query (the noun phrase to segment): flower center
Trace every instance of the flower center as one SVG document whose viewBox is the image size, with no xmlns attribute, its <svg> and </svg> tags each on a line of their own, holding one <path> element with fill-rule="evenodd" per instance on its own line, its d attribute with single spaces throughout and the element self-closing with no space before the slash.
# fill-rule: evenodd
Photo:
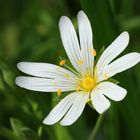
<svg viewBox="0 0 140 140">
<path fill-rule="evenodd" d="M 89 76 L 87 77 L 86 77 L 82 80 L 82 84 L 81 82 L 83 88 L 86 90 L 92 90 L 90 89 L 94 88 L 95 84 L 95 82 L 93 78 Z"/>
</svg>

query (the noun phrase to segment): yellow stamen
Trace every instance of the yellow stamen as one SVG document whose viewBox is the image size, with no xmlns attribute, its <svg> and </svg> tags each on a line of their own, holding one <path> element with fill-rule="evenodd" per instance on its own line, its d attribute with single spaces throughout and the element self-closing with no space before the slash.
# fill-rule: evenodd
<svg viewBox="0 0 140 140">
<path fill-rule="evenodd" d="M 65 60 L 61 60 L 59 63 L 60 67 L 61 66 L 65 64 Z"/>
<path fill-rule="evenodd" d="M 79 64 L 83 64 L 83 60 L 78 60 L 77 63 Z"/>
<path fill-rule="evenodd" d="M 92 52 L 93 56 L 96 56 L 97 54 L 96 50 L 94 48 Z"/>
<path fill-rule="evenodd" d="M 57 96 L 61 96 L 62 91 L 61 90 L 59 87 L 57 94 L 59 95 Z"/>
<path fill-rule="evenodd" d="M 93 78 L 89 76 L 87 77 L 85 77 L 82 82 L 82 87 L 86 90 L 90 90 L 95 86 L 95 82 Z"/>
</svg>

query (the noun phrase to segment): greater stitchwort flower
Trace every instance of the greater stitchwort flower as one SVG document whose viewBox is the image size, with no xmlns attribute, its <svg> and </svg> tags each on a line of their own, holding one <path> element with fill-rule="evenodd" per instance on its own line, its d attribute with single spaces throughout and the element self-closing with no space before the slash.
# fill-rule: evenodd
<svg viewBox="0 0 140 140">
<path fill-rule="evenodd" d="M 79 41 L 76 32 L 72 23 L 68 17 L 64 16 L 61 17 L 59 23 L 59 27 L 62 40 L 65 50 L 70 61 L 74 68 L 75 69 L 71 68 L 67 65 L 66 60 L 61 60 L 59 64 L 61 66 L 52 65 L 54 64 L 42 63 L 20 62 L 17 66 L 21 71 L 27 74 L 32 75 L 32 77 L 26 76 L 20 76 L 16 78 L 16 84 L 21 87 L 31 90 L 45 92 L 57 92 L 59 97 L 63 91 L 71 91 L 66 97 L 62 99 L 44 120 L 44 124 L 51 125 L 59 121 L 61 125 L 70 125 L 76 121 L 83 111 L 86 103 L 91 102 L 94 108 L 97 112 L 101 114 L 107 110 L 110 106 L 110 101 L 106 97 L 110 98 L 112 100 L 117 101 L 121 101 L 126 95 L 127 91 L 123 88 L 119 86 L 114 83 L 109 81 L 110 77 L 114 76 L 114 75 L 132 67 L 140 62 L 140 53 L 134 52 L 130 53 L 119 58 L 114 60 L 127 46 L 129 41 L 129 34 L 126 32 L 121 33 L 105 50 L 101 55 L 96 64 L 94 62 L 94 57 L 96 56 L 96 52 L 93 47 L 92 36 L 92 31 L 90 23 L 87 17 L 83 11 L 79 11 L 78 16 Z"/>
</svg>

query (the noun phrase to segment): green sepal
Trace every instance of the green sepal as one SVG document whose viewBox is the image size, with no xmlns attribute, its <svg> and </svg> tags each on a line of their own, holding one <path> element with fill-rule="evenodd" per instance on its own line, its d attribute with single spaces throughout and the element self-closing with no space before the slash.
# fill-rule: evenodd
<svg viewBox="0 0 140 140">
<path fill-rule="evenodd" d="M 119 81 L 115 80 L 117 79 L 110 78 L 106 80 L 108 81 L 115 84 L 119 84 Z"/>
</svg>

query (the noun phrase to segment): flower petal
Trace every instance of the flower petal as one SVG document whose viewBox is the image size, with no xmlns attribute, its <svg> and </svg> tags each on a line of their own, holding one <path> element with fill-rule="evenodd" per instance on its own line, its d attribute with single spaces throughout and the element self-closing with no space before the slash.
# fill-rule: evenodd
<svg viewBox="0 0 140 140">
<path fill-rule="evenodd" d="M 61 37 L 63 44 L 63 45 L 68 56 L 72 64 L 77 71 L 82 74 L 84 73 L 83 65 L 82 60 L 83 62 L 81 55 L 78 39 L 74 28 L 73 25 L 68 17 L 64 16 L 63 15 L 60 19 L 59 24 L 59 26 Z"/>
<path fill-rule="evenodd" d="M 97 87 L 98 90 L 102 91 L 103 94 L 109 98 L 115 101 L 121 101 L 126 96 L 127 92 L 125 89 L 113 83 L 109 82 L 104 82 L 100 83 Z"/>
<path fill-rule="evenodd" d="M 120 34 L 110 46 L 109 44 L 109 46 L 103 53 L 99 59 L 96 66 L 96 73 L 95 71 L 96 76 L 97 76 L 101 75 L 104 68 L 114 59 L 127 47 L 129 40 L 129 34 L 126 32 L 124 32 Z M 102 80 L 98 79 L 98 83 L 99 82 Z"/>
<path fill-rule="evenodd" d="M 110 64 L 104 69 L 103 73 L 105 73 L 109 76 L 107 77 L 111 77 L 118 73 L 119 73 L 128 69 L 132 67 L 138 63 L 140 62 L 140 53 L 138 53 L 132 52 L 134 53 L 130 53 L 123 56 L 119 58 Z M 104 78 L 103 76 L 102 79 Z"/>
<path fill-rule="evenodd" d="M 60 90 L 61 88 L 62 93 L 64 91 L 70 91 L 75 90 L 77 86 L 76 85 L 65 81 L 62 81 L 51 79 L 40 78 L 34 77 L 20 76 L 16 78 L 16 81 L 15 81 L 17 85 L 21 87 L 26 89 L 35 91 L 48 92 L 57 92 L 59 88 Z"/>
<path fill-rule="evenodd" d="M 110 101 L 104 96 L 102 91 L 97 89 L 96 89 L 92 91 L 91 94 L 91 100 L 94 107 L 96 111 L 100 114 L 104 113 L 110 106 Z"/>
<path fill-rule="evenodd" d="M 93 73 L 93 67 L 94 59 L 93 52 L 92 31 L 91 25 L 87 16 L 83 11 L 80 11 L 77 16 L 78 20 L 79 33 L 80 41 L 81 51 L 83 59 L 84 65 L 83 63 L 85 70 L 86 68 L 86 73 L 87 71 L 90 72 L 90 75 L 94 74 Z"/>
<path fill-rule="evenodd" d="M 47 125 L 51 125 L 57 122 L 62 118 L 72 105 L 73 103 L 73 101 L 76 95 L 75 93 L 72 93 L 68 95 L 58 103 L 55 107 L 44 120 L 43 123 Z"/>
<path fill-rule="evenodd" d="M 87 99 L 89 98 L 89 94 L 82 91 L 80 92 L 78 92 L 77 95 L 73 101 L 73 104 L 69 110 L 61 121 L 60 124 L 64 126 L 67 126 L 73 124 L 79 117 L 83 111 L 86 104 Z"/>
<path fill-rule="evenodd" d="M 51 64 L 46 63 L 42 63 L 26 62 L 21 62 L 17 64 L 18 69 L 23 72 L 30 75 L 40 77 L 55 79 L 59 80 L 68 81 L 73 83 L 77 82 L 75 81 L 78 80 L 77 74 L 76 76 L 74 73 L 73 73 L 59 66 Z"/>
</svg>

